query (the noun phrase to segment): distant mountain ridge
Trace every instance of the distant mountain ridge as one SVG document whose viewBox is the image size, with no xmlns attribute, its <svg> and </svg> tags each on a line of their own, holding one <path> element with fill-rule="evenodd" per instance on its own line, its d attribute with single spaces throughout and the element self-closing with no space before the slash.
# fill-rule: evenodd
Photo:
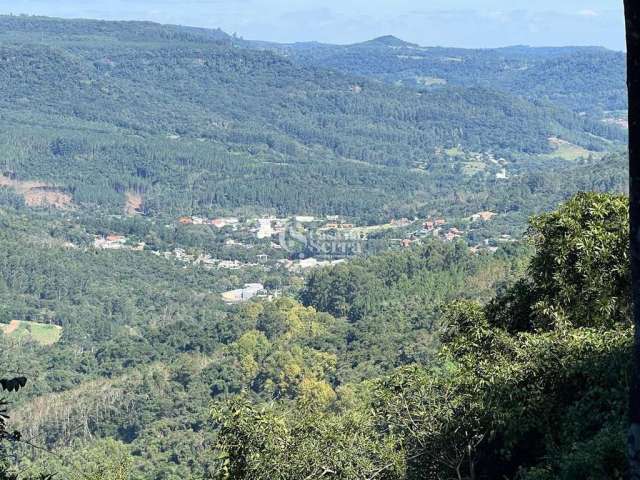
<svg viewBox="0 0 640 480">
<path fill-rule="evenodd" d="M 439 47 L 422 47 L 389 35 L 365 42 L 348 45 L 312 44 L 271 45 L 266 47 L 284 54 L 303 64 L 317 66 L 415 88 L 421 88 L 446 84 L 470 87 L 484 87 L 502 91 L 536 101 L 549 101 L 577 112 L 585 112 L 598 116 L 604 111 L 627 109 L 626 82 L 626 54 L 599 47 L 541 47 L 513 46 L 491 49 L 470 49 Z"/>
<path fill-rule="evenodd" d="M 392 35 L 386 35 L 375 38 L 371 40 L 360 43 L 359 45 L 382 45 L 392 47 L 418 47 L 419 45 L 407 42 L 399 38 Z"/>
<path fill-rule="evenodd" d="M 492 49 L 469 49 L 442 47 L 425 47 L 388 35 L 349 45 L 337 45 L 315 42 L 280 44 L 272 42 L 244 40 L 230 35 L 221 30 L 160 24 L 140 21 L 66 20 L 50 17 L 22 16 L 0 16 L 0 40 L 8 35 L 22 35 L 24 41 L 34 41 L 28 37 L 37 33 L 47 35 L 55 41 L 67 41 L 72 36 L 106 37 L 119 43 L 148 41 L 180 42 L 194 44 L 216 43 L 277 52 L 303 65 L 331 69 L 350 75 L 360 76 L 419 89 L 447 84 L 468 87 L 482 87 L 501 91 L 535 101 L 548 101 L 573 111 L 602 116 L 602 112 L 626 110 L 626 54 L 599 47 L 533 47 L 518 45 Z"/>
</svg>

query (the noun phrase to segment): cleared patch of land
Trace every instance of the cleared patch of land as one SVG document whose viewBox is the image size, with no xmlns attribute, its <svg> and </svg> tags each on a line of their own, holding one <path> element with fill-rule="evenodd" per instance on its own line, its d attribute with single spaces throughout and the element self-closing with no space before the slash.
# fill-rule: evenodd
<svg viewBox="0 0 640 480">
<path fill-rule="evenodd" d="M 444 152 L 447 156 L 452 157 L 457 157 L 464 156 L 464 152 L 458 147 L 453 147 L 451 148 L 445 149 Z"/>
<path fill-rule="evenodd" d="M 7 336 L 13 339 L 20 340 L 30 340 L 42 345 L 47 346 L 55 344 L 60 340 L 63 330 L 60 326 L 39 323 L 27 321 L 13 320 L 8 324 L 0 325 L 0 330 Z"/>
<path fill-rule="evenodd" d="M 72 197 L 67 193 L 63 191 L 59 188 L 43 182 L 35 181 L 21 181 L 0 174 L 0 187 L 8 187 L 13 189 L 24 198 L 26 205 L 32 207 L 39 207 L 50 206 L 63 209 L 72 207 Z"/>
<path fill-rule="evenodd" d="M 125 215 L 133 215 L 141 213 L 143 203 L 143 199 L 141 195 L 133 192 L 127 192 L 125 195 L 126 202 L 125 207 Z"/>
<path fill-rule="evenodd" d="M 555 137 L 549 138 L 550 145 L 554 148 L 554 152 L 541 156 L 545 158 L 561 158 L 565 160 L 576 160 L 580 158 L 587 158 L 590 156 L 597 158 L 602 157 L 604 154 L 600 152 L 591 151 L 562 139 Z"/>
</svg>

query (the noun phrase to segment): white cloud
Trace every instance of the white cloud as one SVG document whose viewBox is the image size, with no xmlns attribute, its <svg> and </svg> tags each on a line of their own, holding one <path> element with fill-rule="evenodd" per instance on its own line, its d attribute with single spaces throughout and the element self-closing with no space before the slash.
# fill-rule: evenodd
<svg viewBox="0 0 640 480">
<path fill-rule="evenodd" d="M 578 15 L 586 17 L 595 17 L 599 16 L 599 13 L 594 10 L 590 9 L 583 9 L 578 12 Z"/>
</svg>

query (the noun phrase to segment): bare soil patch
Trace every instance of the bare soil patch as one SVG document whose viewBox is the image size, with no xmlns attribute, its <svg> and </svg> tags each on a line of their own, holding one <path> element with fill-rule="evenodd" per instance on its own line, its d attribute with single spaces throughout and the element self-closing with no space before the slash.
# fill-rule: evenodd
<svg viewBox="0 0 640 480">
<path fill-rule="evenodd" d="M 127 192 L 126 195 L 125 213 L 128 215 L 134 215 L 142 213 L 143 199 L 141 195 L 133 192 Z"/>
<path fill-rule="evenodd" d="M 10 335 L 12 333 L 19 327 L 20 323 L 20 322 L 16 320 L 12 320 L 9 324 L 3 327 L 3 330 L 6 335 Z"/>
<path fill-rule="evenodd" d="M 39 181 L 22 181 L 10 178 L 4 175 L 0 175 L 0 186 L 13 188 L 17 193 L 23 197 L 27 206 L 34 207 L 52 206 L 56 208 L 64 209 L 72 207 L 72 196 L 55 186 Z"/>
</svg>

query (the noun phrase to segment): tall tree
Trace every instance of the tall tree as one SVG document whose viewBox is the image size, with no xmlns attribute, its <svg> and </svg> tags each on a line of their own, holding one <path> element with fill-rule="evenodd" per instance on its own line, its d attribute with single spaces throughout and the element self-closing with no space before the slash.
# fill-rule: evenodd
<svg viewBox="0 0 640 480">
<path fill-rule="evenodd" d="M 630 399 L 630 417 L 631 425 L 628 443 L 630 463 L 630 473 L 629 477 L 633 480 L 640 480 L 640 122 L 640 2 L 636 0 L 624 0 L 626 24 L 629 106 L 629 159 L 630 181 L 630 231 L 633 315 L 636 332 L 634 354 L 635 367 L 632 380 Z"/>
</svg>

